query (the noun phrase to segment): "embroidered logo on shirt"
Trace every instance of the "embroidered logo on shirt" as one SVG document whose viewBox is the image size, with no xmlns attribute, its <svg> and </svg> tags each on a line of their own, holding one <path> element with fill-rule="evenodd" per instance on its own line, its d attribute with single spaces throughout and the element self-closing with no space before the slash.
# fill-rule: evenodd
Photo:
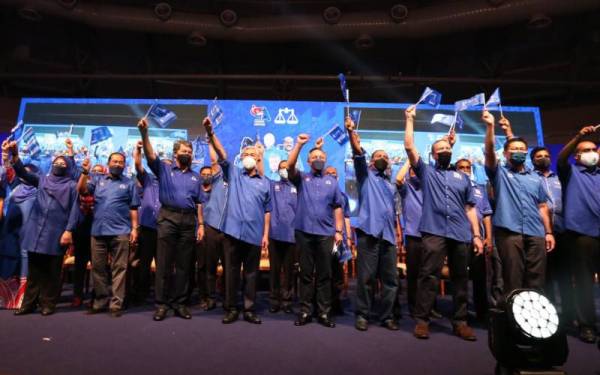
<svg viewBox="0 0 600 375">
<path fill-rule="evenodd" d="M 274 188 L 275 191 L 280 191 L 281 189 L 279 185 L 275 185 Z"/>
<path fill-rule="evenodd" d="M 198 179 L 194 176 L 192 176 L 191 179 L 193 181 L 198 181 Z"/>
<path fill-rule="evenodd" d="M 453 172 L 453 176 L 458 179 L 461 179 L 462 177 L 460 173 L 461 172 L 455 172 L 457 171 Z"/>
<path fill-rule="evenodd" d="M 291 193 L 296 194 L 297 194 L 297 189 L 295 187 L 291 187 Z"/>
<path fill-rule="evenodd" d="M 332 182 L 328 180 L 327 181 L 326 179 L 325 184 L 330 185 L 332 184 Z"/>
<path fill-rule="evenodd" d="M 310 177 L 306 177 L 305 180 L 305 181 L 309 182 L 307 181 L 310 181 Z"/>
<path fill-rule="evenodd" d="M 120 184 L 119 187 L 121 189 L 127 189 L 127 185 L 123 184 Z"/>
</svg>

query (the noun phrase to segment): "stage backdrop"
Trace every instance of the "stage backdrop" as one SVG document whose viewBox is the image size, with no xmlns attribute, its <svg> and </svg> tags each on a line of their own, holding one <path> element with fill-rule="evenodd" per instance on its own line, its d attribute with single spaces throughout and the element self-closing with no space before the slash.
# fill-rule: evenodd
<svg viewBox="0 0 600 375">
<path fill-rule="evenodd" d="M 280 160 L 285 160 L 299 133 L 309 133 L 312 138 L 310 144 L 303 150 L 298 165 L 299 170 L 307 170 L 307 153 L 317 138 L 328 133 L 337 125 L 343 130 L 343 118 L 347 110 L 344 102 L 333 102 L 230 100 L 76 99 L 23 98 L 18 120 L 24 123 L 24 134 L 21 138 L 22 157 L 47 171 L 54 155 L 63 151 L 65 138 L 70 137 L 78 149 L 86 146 L 93 163 L 105 164 L 108 155 L 114 151 L 123 151 L 130 157 L 133 146 L 140 136 L 135 124 L 154 105 L 156 115 L 151 124 L 150 135 L 156 151 L 164 158 L 172 158 L 172 145 L 177 138 L 184 138 L 193 142 L 195 147 L 194 165 L 196 169 L 209 164 L 209 160 L 202 120 L 209 113 L 221 122 L 216 126 L 216 132 L 226 148 L 231 160 L 238 162 L 240 149 L 259 140 L 265 147 L 265 170 L 267 177 L 278 180 L 277 167 Z M 393 173 L 406 159 L 403 143 L 404 111 L 409 104 L 352 103 L 349 111 L 359 119 L 359 132 L 363 146 L 368 153 L 381 148 L 388 152 L 393 162 Z M 476 180 L 484 183 L 483 160 L 483 143 L 485 127 L 480 121 L 481 109 L 461 112 L 463 127 L 458 129 L 458 141 L 454 148 L 454 158 L 467 157 L 474 162 Z M 348 142 L 343 143 L 335 130 L 325 137 L 324 148 L 328 155 L 328 164 L 335 166 L 340 177 L 340 187 L 349 194 L 353 212 L 356 205 L 356 193 L 353 166 Z M 431 144 L 448 132 L 449 126 L 431 122 L 434 114 L 454 115 L 454 105 L 442 105 L 437 109 L 420 104 L 415 122 L 416 140 L 419 151 L 428 160 Z M 543 143 L 542 126 L 538 107 L 503 107 L 504 115 L 511 120 L 515 134 L 522 136 L 533 146 Z M 497 146 L 499 155 L 505 138 L 499 132 Z M 130 161 L 127 172 L 133 173 L 133 166 Z"/>
</svg>

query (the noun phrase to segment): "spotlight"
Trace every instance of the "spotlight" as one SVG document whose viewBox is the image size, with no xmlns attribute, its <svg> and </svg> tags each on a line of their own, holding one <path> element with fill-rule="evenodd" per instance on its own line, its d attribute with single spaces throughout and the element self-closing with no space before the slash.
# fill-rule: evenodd
<svg viewBox="0 0 600 375">
<path fill-rule="evenodd" d="M 206 46 L 207 42 L 207 40 L 205 36 L 201 33 L 197 31 L 193 31 L 193 32 L 189 34 L 187 39 L 187 43 L 194 46 L 202 47 Z"/>
<path fill-rule="evenodd" d="M 332 6 L 327 8 L 323 11 L 323 18 L 325 22 L 331 25 L 337 24 L 340 20 L 342 15 L 341 9 Z"/>
<path fill-rule="evenodd" d="M 18 15 L 22 18 L 29 21 L 36 22 L 41 21 L 43 17 L 41 13 L 36 9 L 32 7 L 26 6 L 25 6 L 17 10 Z"/>
<path fill-rule="evenodd" d="M 161 3 L 156 4 L 154 8 L 154 13 L 157 18 L 162 21 L 166 21 L 171 18 L 172 12 L 172 8 L 170 4 L 165 2 L 161 2 Z"/>
<path fill-rule="evenodd" d="M 552 367 L 564 365 L 568 356 L 568 344 L 564 333 L 561 327 L 556 309 L 553 305 L 545 296 L 534 290 L 526 289 L 517 289 L 508 296 L 504 310 L 498 308 L 490 310 L 490 322 L 488 340 L 490 350 L 498 362 L 497 373 L 503 373 L 499 370 L 511 371 L 518 369 L 553 370 L 552 374 L 561 374 Z"/>
<path fill-rule="evenodd" d="M 364 50 L 364 49 L 368 49 L 373 47 L 375 43 L 374 39 L 368 34 L 361 34 L 355 41 L 354 43 L 357 49 Z"/>
<path fill-rule="evenodd" d="M 528 27 L 532 29 L 543 29 L 549 27 L 552 23 L 552 19 L 548 16 L 544 14 L 533 14 L 528 21 Z"/>
<path fill-rule="evenodd" d="M 220 13 L 219 17 L 220 21 L 223 25 L 227 27 L 231 27 L 235 25 L 238 21 L 238 17 L 237 13 L 233 10 L 229 9 L 225 9 Z"/>
<path fill-rule="evenodd" d="M 402 4 L 395 4 L 390 10 L 390 17 L 391 17 L 393 21 L 398 23 L 404 21 L 408 16 L 409 11 L 408 10 L 407 6 L 406 6 Z"/>
<path fill-rule="evenodd" d="M 77 5 L 78 1 L 79 0 L 57 0 L 58 4 L 65 8 L 70 10 L 74 8 Z"/>
</svg>

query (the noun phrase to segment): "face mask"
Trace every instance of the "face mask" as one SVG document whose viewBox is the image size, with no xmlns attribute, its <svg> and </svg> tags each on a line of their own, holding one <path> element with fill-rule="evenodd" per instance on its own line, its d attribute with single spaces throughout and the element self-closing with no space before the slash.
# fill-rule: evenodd
<svg viewBox="0 0 600 375">
<path fill-rule="evenodd" d="M 67 168 L 66 166 L 52 166 L 52 168 L 51 173 L 55 176 L 63 176 L 66 174 Z"/>
<path fill-rule="evenodd" d="M 207 186 L 211 185 L 212 181 L 212 176 L 208 176 L 206 177 L 202 177 L 202 185 L 206 187 Z"/>
<path fill-rule="evenodd" d="M 437 154 L 438 158 L 437 159 L 437 165 L 441 167 L 442 168 L 447 168 L 450 164 L 450 162 L 452 157 L 452 153 L 450 152 L 441 152 Z"/>
<path fill-rule="evenodd" d="M 548 158 L 543 158 L 534 161 L 533 164 L 537 170 L 547 170 L 550 166 L 550 159 Z"/>
<path fill-rule="evenodd" d="M 112 166 L 114 167 L 109 167 L 109 171 L 111 175 L 116 176 L 121 176 L 121 175 L 123 172 L 124 168 L 122 167 L 116 166 Z"/>
<path fill-rule="evenodd" d="M 514 152 L 510 153 L 510 163 L 516 166 L 519 166 L 525 163 L 527 155 L 525 152 Z"/>
<path fill-rule="evenodd" d="M 324 167 L 325 162 L 322 160 L 314 160 L 311 165 L 316 171 L 321 171 Z"/>
<path fill-rule="evenodd" d="M 580 163 L 587 167 L 592 167 L 597 165 L 599 158 L 599 156 L 597 152 L 593 151 L 589 151 L 589 152 L 582 153 L 580 156 Z"/>
<path fill-rule="evenodd" d="M 249 156 L 247 156 L 243 158 L 242 163 L 243 167 L 247 170 L 253 170 L 256 166 L 256 161 L 253 157 Z"/>
<path fill-rule="evenodd" d="M 379 171 L 382 172 L 386 170 L 388 166 L 388 162 L 384 159 L 382 158 L 374 160 L 374 164 L 375 168 Z"/>
<path fill-rule="evenodd" d="M 177 155 L 177 161 L 183 166 L 189 166 L 191 162 L 191 156 L 186 154 L 179 154 L 181 155 Z"/>
<path fill-rule="evenodd" d="M 288 173 L 287 169 L 279 169 L 278 174 L 279 172 L 279 176 L 283 179 L 288 179 Z"/>
</svg>

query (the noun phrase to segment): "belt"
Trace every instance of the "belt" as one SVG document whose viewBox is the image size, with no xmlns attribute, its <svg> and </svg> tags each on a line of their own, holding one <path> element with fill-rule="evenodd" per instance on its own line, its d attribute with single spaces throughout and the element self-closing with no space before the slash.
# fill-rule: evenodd
<svg viewBox="0 0 600 375">
<path fill-rule="evenodd" d="M 173 207 L 162 205 L 161 208 L 171 212 L 183 214 L 194 214 L 197 212 L 195 208 L 183 208 Z"/>
</svg>

